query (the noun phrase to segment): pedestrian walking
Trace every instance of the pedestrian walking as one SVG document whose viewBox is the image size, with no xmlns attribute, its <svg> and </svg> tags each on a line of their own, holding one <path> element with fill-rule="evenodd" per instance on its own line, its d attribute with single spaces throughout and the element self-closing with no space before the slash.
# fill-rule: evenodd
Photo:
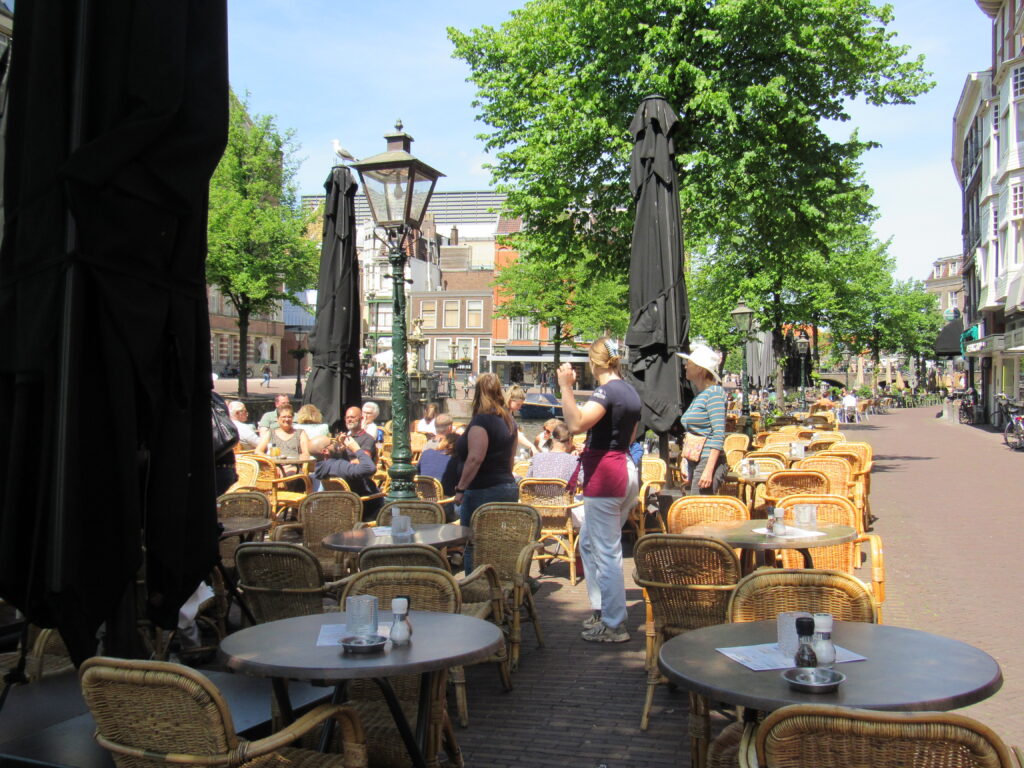
<svg viewBox="0 0 1024 768">
<path fill-rule="evenodd" d="M 261 384 L 262 387 L 269 387 L 271 379 L 271 369 L 269 365 L 264 365 L 262 372 L 262 376 L 263 376 Z"/>
</svg>

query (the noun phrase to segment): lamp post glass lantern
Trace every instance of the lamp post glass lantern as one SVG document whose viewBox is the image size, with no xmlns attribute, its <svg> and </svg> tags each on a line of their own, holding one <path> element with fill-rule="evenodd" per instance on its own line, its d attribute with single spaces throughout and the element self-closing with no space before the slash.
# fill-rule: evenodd
<svg viewBox="0 0 1024 768">
<path fill-rule="evenodd" d="M 753 434 L 748 395 L 748 368 L 747 349 L 754 313 L 752 309 L 746 305 L 745 300 L 741 298 L 735 309 L 730 313 L 736 330 L 741 334 L 743 344 L 742 351 L 741 396 L 741 414 L 744 419 L 744 433 L 752 440 Z"/>
<path fill-rule="evenodd" d="M 797 351 L 800 358 L 800 375 L 799 390 L 802 396 L 805 392 L 806 374 L 805 366 L 807 359 L 810 345 L 810 341 L 805 331 L 801 330 L 796 342 Z"/>
<path fill-rule="evenodd" d="M 386 134 L 387 148 L 385 152 L 352 164 L 359 175 L 375 226 L 385 231 L 382 239 L 387 246 L 393 287 L 392 342 L 392 370 L 391 387 L 393 434 L 392 464 L 388 470 L 392 485 L 387 500 L 396 501 L 416 499 L 414 484 L 415 469 L 411 464 L 412 457 L 409 427 L 409 374 L 408 370 L 405 275 L 407 241 L 419 230 L 437 180 L 442 174 L 411 155 L 409 151 L 413 138 L 404 131 L 401 121 L 397 121 L 393 133 Z"/>
</svg>

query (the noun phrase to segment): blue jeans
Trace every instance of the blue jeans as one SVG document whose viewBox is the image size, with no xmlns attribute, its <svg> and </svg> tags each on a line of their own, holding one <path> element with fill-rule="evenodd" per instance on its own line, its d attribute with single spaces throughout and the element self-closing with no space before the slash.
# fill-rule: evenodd
<svg viewBox="0 0 1024 768">
<path fill-rule="evenodd" d="M 467 489 L 463 495 L 463 501 L 458 510 L 460 523 L 465 526 L 470 526 L 473 513 L 482 505 L 493 502 L 517 502 L 519 496 L 517 483 L 513 482 L 493 486 L 482 489 Z M 468 543 L 464 551 L 464 567 L 467 574 L 471 572 L 473 568 L 472 562 L 473 548 Z"/>
</svg>

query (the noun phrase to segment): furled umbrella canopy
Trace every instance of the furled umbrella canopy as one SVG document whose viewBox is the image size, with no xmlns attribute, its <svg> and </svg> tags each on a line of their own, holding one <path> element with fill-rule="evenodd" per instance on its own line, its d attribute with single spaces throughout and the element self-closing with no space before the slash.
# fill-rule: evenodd
<svg viewBox="0 0 1024 768">
<path fill-rule="evenodd" d="M 766 388 L 774 383 L 776 367 L 776 358 L 774 350 L 772 333 L 768 331 L 756 331 L 751 334 L 750 340 L 746 342 L 748 373 L 751 386 L 756 389 Z"/>
<path fill-rule="evenodd" d="M 688 351 L 689 311 L 683 268 L 683 241 L 673 135 L 680 121 L 667 101 L 659 96 L 649 96 L 642 101 L 629 127 L 635 141 L 631 162 L 630 188 L 636 203 L 636 215 L 631 248 L 629 296 L 630 322 L 625 341 L 629 348 L 627 378 L 636 388 L 643 402 L 642 425 L 661 434 L 668 433 L 685 408 L 683 365 L 676 353 Z"/>
<path fill-rule="evenodd" d="M 356 234 L 354 197 L 358 188 L 350 169 L 336 165 L 325 183 L 326 195 L 315 326 L 309 337 L 309 346 L 312 353 L 312 367 L 303 402 L 315 404 L 322 413 L 325 422 L 333 427 L 343 423 L 343 414 L 347 407 L 361 405 L 359 357 L 361 327 L 359 297 L 359 272 L 355 249 Z"/>
<path fill-rule="evenodd" d="M 0 395 L 6 427 L 0 442 L 0 593 L 36 623 L 58 628 L 76 663 L 95 653 L 98 626 L 124 614 L 117 606 L 130 594 L 145 551 L 148 614 L 161 626 L 175 627 L 178 609 L 218 559 L 210 398 L 210 341 L 204 275 L 208 183 L 226 143 L 228 109 L 226 7 L 224 0 L 183 0 L 173 3 L 140 3 L 133 0 L 36 0 L 17 4 L 5 158 L 5 231 L 0 257 L 0 321 L 9 343 L 0 361 Z"/>
</svg>

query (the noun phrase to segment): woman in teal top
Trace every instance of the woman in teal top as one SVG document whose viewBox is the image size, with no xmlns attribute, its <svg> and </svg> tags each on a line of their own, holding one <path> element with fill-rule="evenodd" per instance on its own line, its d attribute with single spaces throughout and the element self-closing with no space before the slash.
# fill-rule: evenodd
<svg viewBox="0 0 1024 768">
<path fill-rule="evenodd" d="M 690 494 L 715 495 L 724 480 L 727 469 L 724 458 L 723 446 L 725 434 L 726 398 L 717 369 L 721 361 L 721 355 L 705 345 L 699 344 L 694 346 L 690 353 L 677 353 L 686 360 L 685 376 L 698 394 L 680 420 L 687 434 L 706 438 L 699 461 L 687 461 L 686 483 Z"/>
</svg>

